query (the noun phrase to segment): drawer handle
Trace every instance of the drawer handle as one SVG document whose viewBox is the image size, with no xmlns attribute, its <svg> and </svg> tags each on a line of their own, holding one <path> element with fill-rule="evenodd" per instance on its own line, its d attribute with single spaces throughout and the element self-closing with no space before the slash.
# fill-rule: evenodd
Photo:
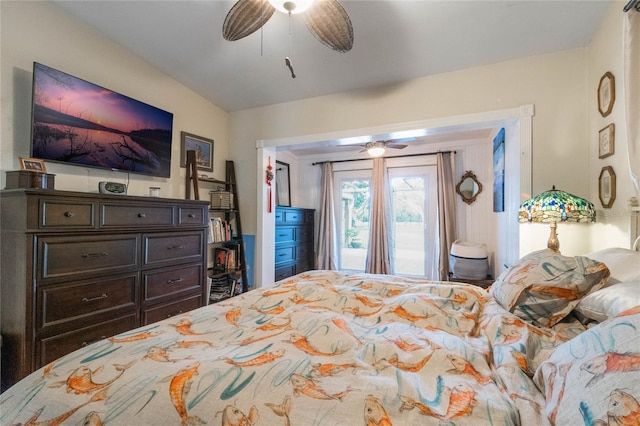
<svg viewBox="0 0 640 426">
<path fill-rule="evenodd" d="M 82 254 L 82 258 L 92 258 L 101 257 L 105 257 L 109 255 L 107 252 L 101 252 L 99 253 L 88 253 Z"/>
<path fill-rule="evenodd" d="M 286 237 L 289 235 L 287 234 L 278 234 L 278 237 Z"/>
<path fill-rule="evenodd" d="M 173 316 L 182 314 L 183 312 L 181 309 L 180 311 L 174 314 L 169 314 L 168 313 L 167 318 L 169 318 Z"/>
<path fill-rule="evenodd" d="M 84 297 L 82 300 L 82 302 L 89 302 L 104 299 L 108 297 L 108 295 L 104 293 L 101 295 L 96 297 L 90 298 Z"/>
<path fill-rule="evenodd" d="M 192 213 L 187 216 L 190 218 L 195 218 L 196 216 L 196 215 Z"/>
<path fill-rule="evenodd" d="M 284 257 L 288 255 L 284 253 L 283 253 L 282 253 L 277 256 L 282 257 Z"/>
<path fill-rule="evenodd" d="M 64 216 L 70 218 L 74 216 L 75 214 L 72 212 L 68 211 L 64 213 Z"/>
<path fill-rule="evenodd" d="M 102 340 L 106 339 L 106 336 L 101 336 L 100 339 L 95 340 L 90 342 L 82 342 L 81 346 L 83 347 L 88 346 L 88 345 L 96 342 Z"/>
<path fill-rule="evenodd" d="M 146 214 L 144 213 L 138 213 L 138 217 L 141 218 L 146 218 Z"/>
<path fill-rule="evenodd" d="M 184 246 L 182 245 L 178 245 L 180 246 L 171 246 L 167 247 L 167 250 L 175 250 L 184 249 Z"/>
<path fill-rule="evenodd" d="M 183 279 L 185 278 L 180 277 L 182 278 L 175 279 L 171 279 L 166 282 L 169 284 L 179 283 L 185 280 Z"/>
</svg>

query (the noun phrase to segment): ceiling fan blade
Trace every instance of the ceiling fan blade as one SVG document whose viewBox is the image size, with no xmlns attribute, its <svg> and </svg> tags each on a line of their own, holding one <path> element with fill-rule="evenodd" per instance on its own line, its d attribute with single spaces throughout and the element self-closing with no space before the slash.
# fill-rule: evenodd
<svg viewBox="0 0 640 426">
<path fill-rule="evenodd" d="M 403 149 L 407 147 L 409 145 L 405 144 L 399 144 L 397 143 L 389 142 L 385 144 L 386 149 L 387 148 L 398 149 Z"/>
<path fill-rule="evenodd" d="M 354 39 L 353 28 L 349 17 L 342 5 L 336 0 L 317 0 L 311 8 L 307 12 L 303 14 L 305 23 L 310 32 L 321 42 L 332 49 L 341 52 L 346 52 L 352 49 Z"/>
<path fill-rule="evenodd" d="M 231 9 L 225 18 L 223 25 L 223 36 L 225 40 L 234 41 L 241 39 L 251 34 L 262 27 L 271 17 L 276 9 L 266 0 L 239 0 Z"/>
</svg>

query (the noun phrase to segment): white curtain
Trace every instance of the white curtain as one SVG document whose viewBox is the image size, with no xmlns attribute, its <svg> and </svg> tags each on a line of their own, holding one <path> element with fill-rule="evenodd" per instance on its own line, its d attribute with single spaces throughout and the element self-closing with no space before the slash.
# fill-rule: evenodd
<svg viewBox="0 0 640 426">
<path fill-rule="evenodd" d="M 391 249 L 392 234 L 390 196 L 388 175 L 386 167 L 386 161 L 382 158 L 375 158 L 373 161 L 373 180 L 369 236 L 369 240 L 365 271 L 366 273 L 386 274 L 392 274 Z"/>
<path fill-rule="evenodd" d="M 640 198 L 640 13 L 632 9 L 624 14 L 623 23 L 623 80 L 625 119 L 627 134 L 628 159 L 631 179 L 636 192 L 636 196 Z"/>
<path fill-rule="evenodd" d="M 337 265 L 336 260 L 338 255 L 337 250 L 336 219 L 333 189 L 333 165 L 329 162 L 321 164 L 321 194 L 319 218 L 318 235 L 316 253 L 316 269 L 337 270 Z"/>
<path fill-rule="evenodd" d="M 455 241 L 457 235 L 455 201 L 455 183 L 454 179 L 455 161 L 455 157 L 454 153 L 437 153 L 437 160 L 438 210 L 439 235 L 438 254 L 438 266 L 439 280 L 444 281 L 448 280 L 449 270 L 449 254 L 452 243 Z"/>
</svg>

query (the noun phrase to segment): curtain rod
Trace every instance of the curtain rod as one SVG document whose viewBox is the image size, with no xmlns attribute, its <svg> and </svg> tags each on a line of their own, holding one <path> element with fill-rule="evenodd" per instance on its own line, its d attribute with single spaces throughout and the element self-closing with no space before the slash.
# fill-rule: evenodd
<svg viewBox="0 0 640 426">
<path fill-rule="evenodd" d="M 633 8 L 637 11 L 640 12 L 640 0 L 630 0 L 626 6 L 623 9 L 624 12 L 627 12 Z"/>
<path fill-rule="evenodd" d="M 428 153 L 409 154 L 403 155 L 399 155 L 387 157 L 382 157 L 387 159 L 398 158 L 408 157 L 425 156 L 436 155 L 441 153 L 443 154 L 456 153 L 456 151 L 452 151 L 440 151 Z M 337 163 L 357 161 L 363 161 L 372 160 L 375 158 L 363 158 L 361 159 L 351 159 L 341 160 L 327 161 L 313 162 L 312 165 L 318 165 L 328 163 Z M 639 2 L 640 0 L 634 0 Z"/>
</svg>

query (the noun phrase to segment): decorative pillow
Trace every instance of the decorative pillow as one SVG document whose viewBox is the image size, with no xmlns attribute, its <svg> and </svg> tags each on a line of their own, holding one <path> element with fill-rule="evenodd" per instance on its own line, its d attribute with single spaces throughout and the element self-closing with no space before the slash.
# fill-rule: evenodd
<svg viewBox="0 0 640 426">
<path fill-rule="evenodd" d="M 640 425 L 640 348 L 638 344 L 640 337 L 640 314 L 617 317 L 599 324 L 556 348 L 550 357 L 537 368 L 533 380 L 546 398 L 545 411 L 552 424 L 563 425 Z"/>
<path fill-rule="evenodd" d="M 493 285 L 490 293 L 506 309 L 523 319 L 543 327 L 551 327 L 568 315 L 584 296 L 602 287 L 610 273 L 605 264 L 582 256 L 568 257 L 549 249 L 545 249 L 528 254 L 519 260 L 510 268 L 501 274 Z"/>
<path fill-rule="evenodd" d="M 621 282 L 636 281 L 640 281 L 640 252 L 622 248 L 607 248 L 585 255 L 589 258 L 606 264 L 610 271 L 610 276 L 607 281 L 607 285 Z"/>
<path fill-rule="evenodd" d="M 617 283 L 593 292 L 581 300 L 575 309 L 578 313 L 590 319 L 600 322 L 616 316 L 620 313 L 633 307 L 640 305 L 640 280 L 636 281 L 624 282 Z"/>
</svg>

